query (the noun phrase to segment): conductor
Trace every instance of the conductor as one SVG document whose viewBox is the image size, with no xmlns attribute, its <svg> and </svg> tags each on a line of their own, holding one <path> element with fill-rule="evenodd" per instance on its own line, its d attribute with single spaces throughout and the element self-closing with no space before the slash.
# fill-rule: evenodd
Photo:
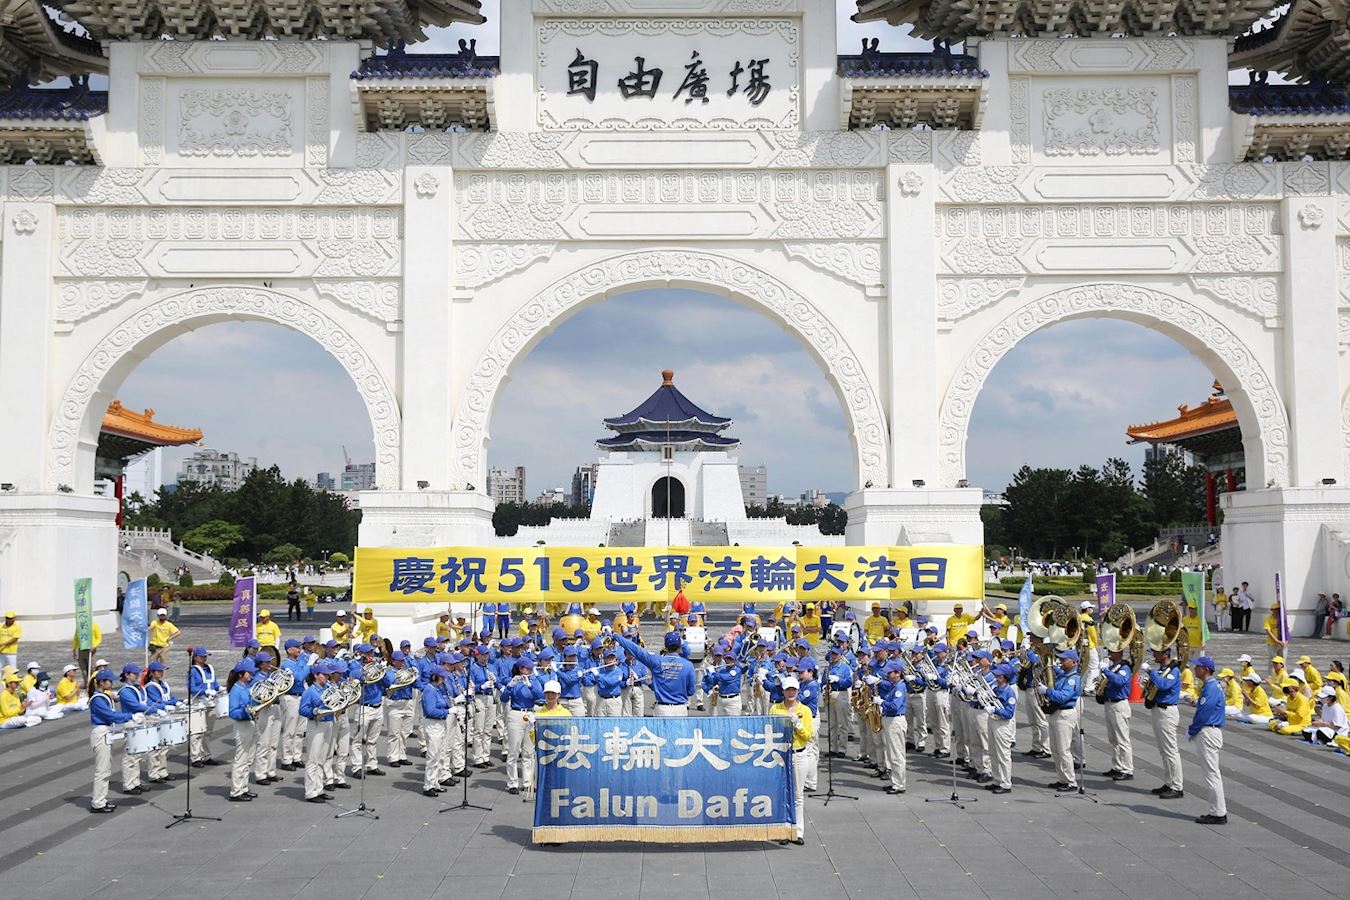
<svg viewBox="0 0 1350 900">
<path fill-rule="evenodd" d="M 680 655 L 682 640 L 679 631 L 672 631 L 665 634 L 663 652 L 659 655 L 654 654 L 625 636 L 615 633 L 614 639 L 636 658 L 651 670 L 656 704 L 655 714 L 659 717 L 683 717 L 688 715 L 688 700 L 696 691 L 695 671 L 692 662 Z"/>
</svg>

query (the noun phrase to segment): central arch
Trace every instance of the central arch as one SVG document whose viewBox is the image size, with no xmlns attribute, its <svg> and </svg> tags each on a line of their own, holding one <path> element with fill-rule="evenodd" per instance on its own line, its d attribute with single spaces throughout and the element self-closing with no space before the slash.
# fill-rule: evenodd
<svg viewBox="0 0 1350 900">
<path fill-rule="evenodd" d="M 48 487 L 63 485 L 82 487 L 82 467 L 76 464 L 82 447 L 94 447 L 106 400 L 100 405 L 94 401 L 117 387 L 143 357 L 181 331 L 229 320 L 254 320 L 276 323 L 311 337 L 338 361 L 352 379 L 370 415 L 376 454 L 376 485 L 382 489 L 398 488 L 400 455 L 400 413 L 397 398 L 373 358 L 355 337 L 310 303 L 279 291 L 249 286 L 214 286 L 173 293 L 137 311 L 106 333 L 75 371 L 53 415 L 48 440 Z"/>
<path fill-rule="evenodd" d="M 1184 300 L 1147 287 L 1116 283 L 1091 283 L 1058 290 L 1023 305 L 985 334 L 965 358 L 947 388 L 940 413 L 940 475 L 944 486 L 954 486 L 965 477 L 965 449 L 970 420 L 978 393 L 996 364 L 1023 338 L 1045 326 L 1072 318 L 1113 317 L 1133 321 L 1167 334 L 1207 363 L 1225 385 L 1235 385 L 1240 389 L 1228 392 L 1240 424 L 1247 458 L 1248 485 L 1289 484 L 1288 414 L 1271 378 L 1239 336 L 1215 318 Z"/>
<path fill-rule="evenodd" d="M 654 482 L 650 492 L 651 518 L 656 519 L 670 518 L 675 519 L 685 518 L 686 512 L 684 483 L 678 478 L 671 476 L 663 476 Z"/>
<path fill-rule="evenodd" d="M 454 426 L 456 481 L 462 484 L 484 485 L 484 453 L 488 436 L 487 427 L 497 395 L 515 361 L 525 356 L 553 325 L 573 311 L 612 295 L 645 288 L 686 287 L 718 294 L 762 309 L 800 339 L 825 372 L 844 409 L 854 450 L 855 486 L 888 484 L 885 422 L 876 389 L 865 368 L 836 327 L 807 298 L 767 272 L 742 260 L 694 249 L 628 252 L 583 267 L 555 282 L 525 303 L 494 335 L 471 374 L 458 408 Z"/>
</svg>

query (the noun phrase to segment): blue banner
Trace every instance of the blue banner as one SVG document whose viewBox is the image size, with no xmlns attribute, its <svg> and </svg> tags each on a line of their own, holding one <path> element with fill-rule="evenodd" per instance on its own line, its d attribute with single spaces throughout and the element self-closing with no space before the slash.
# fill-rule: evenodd
<svg viewBox="0 0 1350 900">
<path fill-rule="evenodd" d="M 1034 594 L 1032 577 L 1028 572 L 1023 586 L 1020 590 L 1018 599 L 1019 609 L 1019 623 L 1021 635 L 1025 636 L 1030 634 L 1029 617 L 1030 610 L 1034 600 Z"/>
<path fill-rule="evenodd" d="M 780 716 L 649 718 L 613 717 L 596 718 L 542 717 L 536 720 L 537 787 L 533 841 L 550 843 L 580 841 L 703 842 L 791 839 L 796 833 L 790 721 Z"/>
<path fill-rule="evenodd" d="M 147 647 L 147 623 L 148 607 L 147 582 L 143 579 L 129 582 L 124 593 L 121 626 L 124 649 L 142 649 Z"/>
</svg>

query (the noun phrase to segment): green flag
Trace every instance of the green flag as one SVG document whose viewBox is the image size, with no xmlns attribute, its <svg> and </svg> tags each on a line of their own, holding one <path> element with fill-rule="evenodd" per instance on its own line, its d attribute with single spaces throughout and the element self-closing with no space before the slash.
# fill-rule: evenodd
<svg viewBox="0 0 1350 900">
<path fill-rule="evenodd" d="M 1200 623 L 1202 643 L 1207 643 L 1210 638 L 1205 606 L 1205 572 L 1183 572 L 1181 576 L 1182 594 L 1187 607 L 1194 608 Z"/>
<path fill-rule="evenodd" d="M 92 578 L 76 578 L 74 582 L 75 594 L 76 638 L 79 649 L 83 650 L 92 649 L 93 642 Z"/>
</svg>

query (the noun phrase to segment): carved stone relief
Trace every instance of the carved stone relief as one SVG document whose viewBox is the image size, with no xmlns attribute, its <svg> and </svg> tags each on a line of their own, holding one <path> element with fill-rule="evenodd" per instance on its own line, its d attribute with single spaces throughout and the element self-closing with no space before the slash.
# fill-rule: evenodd
<svg viewBox="0 0 1350 900">
<path fill-rule="evenodd" d="M 1042 95 L 1044 154 L 1053 157 L 1078 157 L 1152 155 L 1160 152 L 1158 93 L 1155 88 L 1140 87 L 1136 88 L 1057 88 L 1045 90 Z"/>
<path fill-rule="evenodd" d="M 313 283 L 319 296 L 332 300 L 382 323 L 389 324 L 401 319 L 401 304 L 400 285 L 397 280 L 361 281 L 346 279 L 328 279 L 316 278 Z"/>
<path fill-rule="evenodd" d="M 883 284 L 882 263 L 883 244 L 878 243 L 846 242 L 802 242 L 788 241 L 783 245 L 789 257 L 801 259 L 815 268 L 831 273 L 846 281 L 865 287 L 874 287 Z"/>
<path fill-rule="evenodd" d="M 54 315 L 57 323 L 74 324 L 93 316 L 102 311 L 143 295 L 148 281 L 141 280 L 109 280 L 68 282 L 60 284 Z"/>
<path fill-rule="evenodd" d="M 538 260 L 545 259 L 553 254 L 557 246 L 554 242 L 514 243 L 457 243 L 453 249 L 455 261 L 455 287 L 470 290 L 476 289 L 529 266 Z"/>
<path fill-rule="evenodd" d="M 1188 279 L 1195 289 L 1235 309 L 1261 319 L 1267 326 L 1274 326 L 1280 314 L 1279 289 L 1279 279 L 1275 276 L 1253 276 L 1193 275 Z"/>
<path fill-rule="evenodd" d="M 1196 150 L 1199 133 L 1196 111 L 1198 84 L 1198 79 L 1194 76 L 1172 76 L 1171 81 L 1173 123 L 1172 134 L 1174 158 L 1177 163 L 1194 163 L 1196 159 Z"/>
<path fill-rule="evenodd" d="M 939 278 L 937 316 L 941 327 L 949 330 L 952 324 L 1002 300 L 1010 294 L 1021 289 L 1026 280 L 1022 277 L 1007 278 Z"/>
<path fill-rule="evenodd" d="M 307 166 L 325 166 L 328 162 L 328 145 L 330 136 L 329 121 L 329 82 L 325 77 L 306 79 L 306 126 L 305 161 Z"/>
<path fill-rule="evenodd" d="M 178 155 L 190 157 L 203 157 L 221 160 L 258 157 L 286 157 L 292 152 L 294 96 L 288 91 L 241 88 L 223 89 L 193 88 L 179 91 Z"/>
<path fill-rule="evenodd" d="M 149 166 L 159 166 L 162 162 L 165 137 L 164 128 L 165 78 L 142 78 L 140 84 L 139 127 L 140 150 L 143 163 Z"/>
</svg>

